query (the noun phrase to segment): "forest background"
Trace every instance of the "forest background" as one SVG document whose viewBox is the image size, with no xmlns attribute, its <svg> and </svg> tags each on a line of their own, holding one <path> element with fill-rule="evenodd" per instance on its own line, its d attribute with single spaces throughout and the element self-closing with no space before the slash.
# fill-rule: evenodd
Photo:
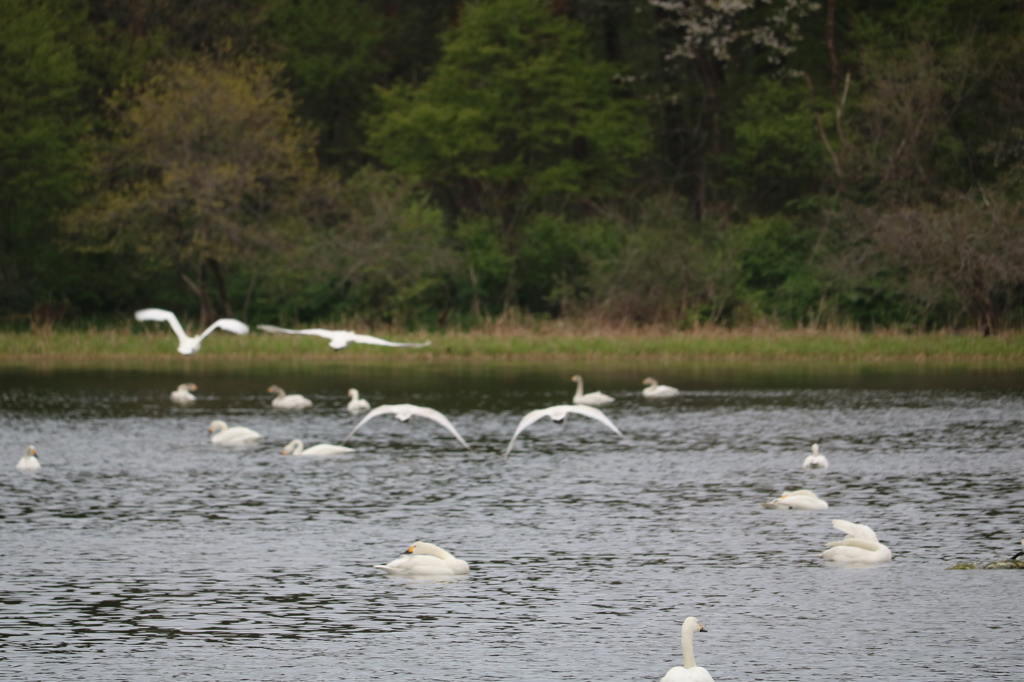
<svg viewBox="0 0 1024 682">
<path fill-rule="evenodd" d="M 1024 2 L 1005 0 L 225 0 L 1 0 L 0 16 L 0 324 L 10 327 L 119 319 L 139 307 L 159 306 L 204 323 L 221 314 L 259 322 L 354 322 L 430 329 L 463 328 L 509 314 L 689 328 L 699 325 L 1014 330 L 1024 326 Z"/>
</svg>

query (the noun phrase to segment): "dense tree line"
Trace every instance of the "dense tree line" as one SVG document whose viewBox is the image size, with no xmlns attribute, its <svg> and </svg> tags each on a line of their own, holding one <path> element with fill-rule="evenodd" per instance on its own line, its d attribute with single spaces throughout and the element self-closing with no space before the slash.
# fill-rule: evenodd
<svg viewBox="0 0 1024 682">
<path fill-rule="evenodd" d="M 1024 4 L 1018 0 L 731 0 L 173 0 L 1 0 L 0 9 L 0 312 L 8 324 L 34 319 L 115 317 L 142 305 L 166 307 L 203 320 L 223 313 L 266 322 L 354 319 L 434 326 L 466 323 L 512 310 L 547 316 L 578 316 L 686 326 L 703 323 L 1006 328 L 1024 325 Z"/>
</svg>

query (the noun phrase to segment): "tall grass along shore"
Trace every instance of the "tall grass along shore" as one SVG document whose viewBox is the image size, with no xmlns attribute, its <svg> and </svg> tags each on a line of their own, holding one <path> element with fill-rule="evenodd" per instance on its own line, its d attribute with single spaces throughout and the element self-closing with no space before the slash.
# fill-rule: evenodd
<svg viewBox="0 0 1024 682">
<path fill-rule="evenodd" d="M 257 333 L 243 336 L 215 333 L 203 341 L 202 350 L 190 360 L 194 362 L 253 361 L 369 362 L 404 361 L 448 362 L 457 361 L 524 361 L 535 362 L 656 360 L 662 362 L 714 361 L 843 362 L 993 362 L 1024 366 L 1024 333 L 1012 332 L 986 336 L 980 334 L 875 332 L 869 333 L 845 329 L 811 329 L 791 330 L 752 328 L 737 330 L 706 328 L 683 331 L 656 327 L 613 326 L 555 321 L 513 324 L 494 322 L 469 331 L 452 330 L 429 332 L 377 327 L 368 332 L 401 341 L 432 341 L 426 349 L 386 348 L 354 344 L 338 352 L 330 350 L 325 339 Z M 0 332 L 0 363 L 67 362 L 169 361 L 182 358 L 175 352 L 176 340 L 169 330 L 142 330 L 132 325 L 114 329 L 76 329 L 56 327 Z"/>
</svg>

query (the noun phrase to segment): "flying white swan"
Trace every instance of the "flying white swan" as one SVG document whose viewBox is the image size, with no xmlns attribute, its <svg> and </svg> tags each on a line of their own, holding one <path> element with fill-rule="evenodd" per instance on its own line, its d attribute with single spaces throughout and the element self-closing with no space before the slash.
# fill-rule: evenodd
<svg viewBox="0 0 1024 682">
<path fill-rule="evenodd" d="M 293 330 L 265 324 L 259 324 L 258 329 L 266 332 L 305 335 L 321 337 L 329 340 L 329 347 L 335 350 L 341 350 L 351 343 L 358 343 L 394 347 L 411 347 L 416 348 L 430 345 L 430 341 L 419 343 L 408 343 L 394 342 L 368 335 L 359 334 L 351 331 L 343 330 L 331 330 L 318 328 L 301 330 Z"/>
<path fill-rule="evenodd" d="M 697 632 L 707 632 L 697 618 L 691 616 L 686 618 L 682 626 L 682 634 L 683 666 L 672 667 L 661 680 L 661 682 L 714 682 L 712 677 L 706 669 L 696 665 L 693 648 L 693 634 Z"/>
<path fill-rule="evenodd" d="M 16 469 L 23 471 L 33 471 L 42 468 L 37 457 L 37 451 L 33 445 L 29 445 L 25 450 L 25 454 L 21 457 L 16 465 Z"/>
<path fill-rule="evenodd" d="M 396 405 L 382 405 L 372 409 L 364 416 L 343 441 L 343 443 L 347 442 L 360 427 L 370 420 L 378 416 L 386 414 L 392 414 L 400 421 L 404 422 L 415 416 L 423 417 L 434 421 L 441 425 L 451 432 L 466 449 L 470 449 L 470 447 L 448 419 L 440 412 L 431 408 L 424 407 L 408 404 L 398 404 Z"/>
<path fill-rule="evenodd" d="M 250 443 L 255 441 L 263 436 L 255 431 L 246 427 L 242 427 L 238 426 L 229 428 L 225 422 L 221 420 L 215 420 L 208 426 L 208 431 L 212 434 L 210 439 L 212 443 L 220 445 L 234 445 Z"/>
<path fill-rule="evenodd" d="M 583 378 L 579 375 L 573 375 L 570 380 L 577 383 L 577 389 L 572 401 L 576 405 L 588 405 L 596 407 L 601 407 L 611 404 L 615 399 L 599 391 L 584 394 L 583 390 Z"/>
<path fill-rule="evenodd" d="M 328 444 L 318 444 L 305 449 L 302 440 L 296 439 L 288 443 L 281 452 L 282 455 L 309 456 L 336 455 L 354 452 L 354 449 L 343 446 Z"/>
<path fill-rule="evenodd" d="M 827 509 L 829 505 L 826 501 L 818 497 L 813 491 L 805 489 L 791 491 L 784 491 L 781 496 L 766 503 L 762 503 L 762 506 L 769 509 L 799 509 L 820 510 Z"/>
<path fill-rule="evenodd" d="M 808 455 L 804 460 L 802 466 L 805 469 L 826 469 L 829 465 L 827 458 L 823 455 L 819 454 L 819 445 L 815 443 L 811 445 L 812 450 L 812 454 Z"/>
<path fill-rule="evenodd" d="M 359 414 L 368 411 L 371 407 L 368 401 L 359 397 L 359 391 L 354 388 L 350 388 L 347 394 L 351 399 L 347 405 L 347 410 L 353 414 Z"/>
<path fill-rule="evenodd" d="M 675 397 L 680 394 L 680 390 L 671 386 L 661 385 L 652 377 L 643 379 L 642 384 L 648 386 L 641 391 L 644 398 L 666 398 Z"/>
<path fill-rule="evenodd" d="M 184 405 L 185 404 L 190 404 L 196 401 L 196 397 L 190 392 L 198 389 L 197 385 L 193 383 L 185 383 L 179 385 L 175 391 L 171 392 L 170 398 L 173 402 Z"/>
<path fill-rule="evenodd" d="M 824 551 L 819 555 L 826 560 L 844 563 L 882 563 L 891 561 L 892 555 L 890 549 L 879 541 L 874 531 L 866 525 L 853 523 L 845 520 L 836 519 L 832 521 L 833 527 L 848 534 L 843 540 L 830 542 L 826 545 L 831 548 Z"/>
<path fill-rule="evenodd" d="M 447 551 L 436 545 L 418 540 L 410 546 L 402 555 L 387 564 L 373 566 L 383 570 L 392 575 L 412 577 L 423 576 L 444 576 L 463 575 L 469 573 L 469 567 L 468 563 L 455 557 Z"/>
<path fill-rule="evenodd" d="M 139 321 L 153 321 L 169 323 L 173 331 L 180 341 L 177 350 L 182 355 L 190 355 L 199 351 L 202 341 L 217 328 L 239 335 L 249 334 L 249 326 L 235 318 L 224 318 L 218 319 L 197 336 L 189 336 L 184 330 L 176 315 L 172 311 L 154 308 L 148 308 L 135 311 L 135 319 Z"/>
<path fill-rule="evenodd" d="M 266 389 L 268 393 L 274 393 L 278 395 L 271 402 L 272 407 L 280 409 L 303 409 L 309 407 L 313 404 L 312 401 L 300 394 L 286 394 L 284 390 L 275 384 Z"/>
<path fill-rule="evenodd" d="M 503 456 L 507 458 L 510 453 L 517 438 L 526 428 L 543 418 L 548 417 L 557 422 L 563 422 L 569 413 L 575 413 L 595 419 L 603 423 L 620 436 L 623 436 L 622 432 L 597 408 L 584 405 L 558 405 L 547 408 L 534 410 L 526 414 L 520 421 Z"/>
</svg>

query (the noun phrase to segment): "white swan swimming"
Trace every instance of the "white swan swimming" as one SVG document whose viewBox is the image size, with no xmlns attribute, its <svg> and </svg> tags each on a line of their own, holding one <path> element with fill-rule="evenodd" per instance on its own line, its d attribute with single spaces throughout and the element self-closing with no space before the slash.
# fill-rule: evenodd
<svg viewBox="0 0 1024 682">
<path fill-rule="evenodd" d="M 246 427 L 242 427 L 238 426 L 229 428 L 225 422 L 221 420 L 215 420 L 208 426 L 208 431 L 212 434 L 210 439 L 212 443 L 220 445 L 234 445 L 251 443 L 261 438 L 263 436 L 255 431 Z"/>
<path fill-rule="evenodd" d="M 660 682 L 714 682 L 712 677 L 706 669 L 696 665 L 693 648 L 693 634 L 697 632 L 707 632 L 697 618 L 690 616 L 685 619 L 682 626 L 682 634 L 683 666 L 676 666 L 670 669 Z"/>
<path fill-rule="evenodd" d="M 558 405 L 547 408 L 534 410 L 526 414 L 520 421 L 502 457 L 507 458 L 510 453 L 517 438 L 521 432 L 544 417 L 548 417 L 557 422 L 562 422 L 571 413 L 579 414 L 600 421 L 620 436 L 623 436 L 622 432 L 597 408 L 585 405 Z"/>
<path fill-rule="evenodd" d="M 135 319 L 139 321 L 149 321 L 166 322 L 170 324 L 172 330 L 178 338 L 179 342 L 177 350 L 181 355 L 192 355 L 200 350 L 201 342 L 210 334 L 218 328 L 239 335 L 245 335 L 249 333 L 249 326 L 235 318 L 222 318 L 215 321 L 200 334 L 194 337 L 187 334 L 176 316 L 172 311 L 154 308 L 148 308 L 135 311 Z"/>
<path fill-rule="evenodd" d="M 391 575 L 413 577 L 446 576 L 463 575 L 469 573 L 469 567 L 468 563 L 455 557 L 447 551 L 436 545 L 418 540 L 410 546 L 402 555 L 387 564 L 373 566 L 384 570 Z"/>
<path fill-rule="evenodd" d="M 573 375 L 570 380 L 576 382 L 577 386 L 576 392 L 572 400 L 573 404 L 600 407 L 611 404 L 615 399 L 599 391 L 584 394 L 583 379 L 581 375 Z"/>
<path fill-rule="evenodd" d="M 282 455 L 307 456 L 318 456 L 344 454 L 354 452 L 354 449 L 343 446 L 328 444 L 318 444 L 305 449 L 301 439 L 295 439 L 288 443 L 281 452 Z"/>
<path fill-rule="evenodd" d="M 347 410 L 353 414 L 358 414 L 370 410 L 370 403 L 366 400 L 359 397 L 359 391 L 354 388 L 350 388 L 347 394 L 351 399 L 347 405 Z"/>
<path fill-rule="evenodd" d="M 819 555 L 826 560 L 843 563 L 882 563 L 891 561 L 892 554 L 889 548 L 878 541 L 876 534 L 869 526 L 838 519 L 834 519 L 832 523 L 833 527 L 848 534 L 843 540 L 830 542 L 826 545 L 830 548 L 824 551 Z"/>
<path fill-rule="evenodd" d="M 813 491 L 805 489 L 790 491 L 784 491 L 781 496 L 766 503 L 762 503 L 762 506 L 769 509 L 799 509 L 820 510 L 827 509 L 829 505 L 826 501 L 818 497 Z"/>
<path fill-rule="evenodd" d="M 313 404 L 312 401 L 300 394 L 286 394 L 284 390 L 275 384 L 266 389 L 268 393 L 274 393 L 278 395 L 271 402 L 272 407 L 280 409 L 303 409 L 309 407 Z"/>
<path fill-rule="evenodd" d="M 196 397 L 190 392 L 198 389 L 197 385 L 193 383 L 185 383 L 179 385 L 175 391 L 171 392 L 170 399 L 177 404 L 190 404 L 196 401 Z"/>
<path fill-rule="evenodd" d="M 272 325 L 261 324 L 256 327 L 264 332 L 317 336 L 329 340 L 329 347 L 335 350 L 341 350 L 351 343 L 357 343 L 393 347 L 407 347 L 418 348 L 430 345 L 430 341 L 419 343 L 408 343 L 394 342 L 368 335 L 360 334 L 351 331 L 343 330 L 314 329 L 294 330 L 283 328 Z"/>
<path fill-rule="evenodd" d="M 29 445 L 26 449 L 24 454 L 19 460 L 16 465 L 16 469 L 22 471 L 34 471 L 41 468 L 36 449 L 33 445 Z"/>
<path fill-rule="evenodd" d="M 444 427 L 455 436 L 458 441 L 468 450 L 470 447 L 448 419 L 440 412 L 431 408 L 423 407 L 410 404 L 399 404 L 395 405 L 382 405 L 373 409 L 362 418 L 343 441 L 343 443 L 347 442 L 360 427 L 370 420 L 381 415 L 392 414 L 400 421 L 404 422 L 415 416 L 426 418 L 436 422 Z"/>
<path fill-rule="evenodd" d="M 652 377 L 643 379 L 642 384 L 648 386 L 641 391 L 644 398 L 668 398 L 680 395 L 680 390 L 671 386 L 661 385 Z"/>
<path fill-rule="evenodd" d="M 819 445 L 815 442 L 812 446 L 812 454 L 808 455 L 804 460 L 802 466 L 805 469 L 823 469 L 828 468 L 829 464 L 827 458 L 823 455 L 819 454 Z"/>
</svg>

